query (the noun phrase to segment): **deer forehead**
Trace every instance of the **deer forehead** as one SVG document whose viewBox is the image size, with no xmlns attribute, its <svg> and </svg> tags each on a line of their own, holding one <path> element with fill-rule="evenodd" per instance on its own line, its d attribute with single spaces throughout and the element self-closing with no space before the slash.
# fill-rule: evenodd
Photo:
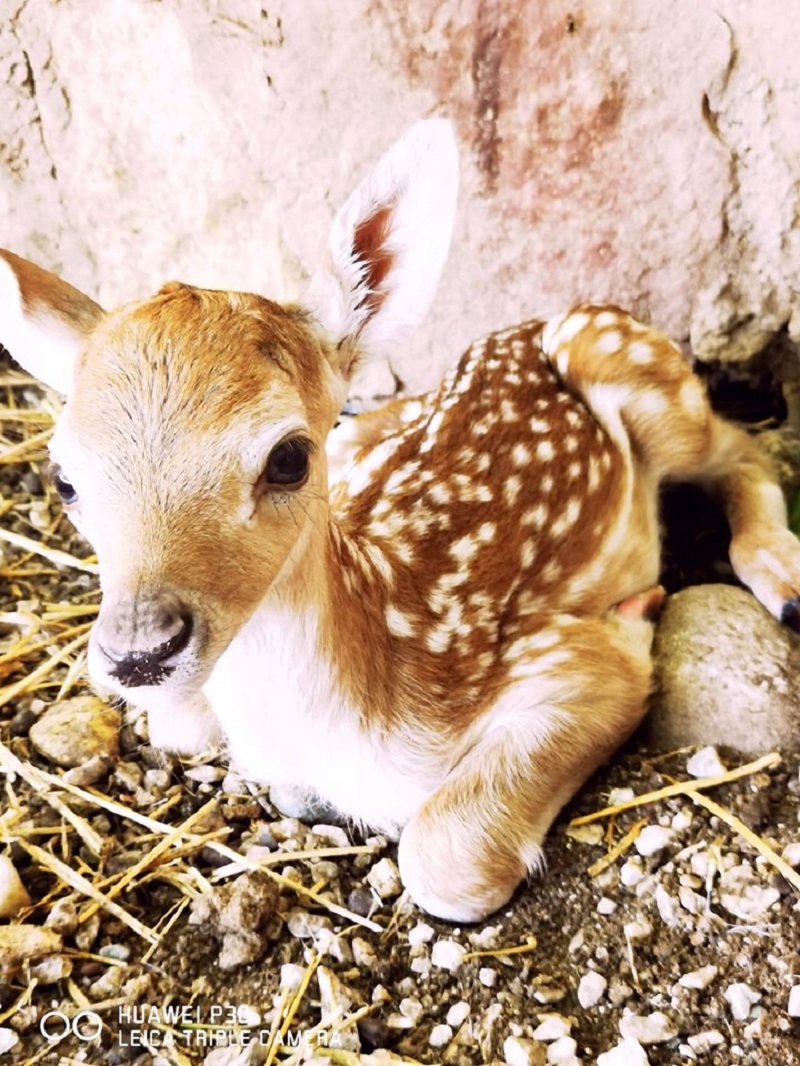
<svg viewBox="0 0 800 1066">
<path fill-rule="evenodd" d="M 286 308 L 254 295 L 200 290 L 170 284 L 156 298 L 111 314 L 90 337 L 77 366 L 76 385 L 53 443 L 54 457 L 82 461 L 87 452 L 124 468 L 134 455 L 138 464 L 149 456 L 161 470 L 185 464 L 195 450 L 208 461 L 238 455 L 246 467 L 260 463 L 271 446 L 293 431 L 304 432 L 321 445 L 338 407 L 337 382 L 325 358 L 324 344 L 298 308 Z"/>
</svg>

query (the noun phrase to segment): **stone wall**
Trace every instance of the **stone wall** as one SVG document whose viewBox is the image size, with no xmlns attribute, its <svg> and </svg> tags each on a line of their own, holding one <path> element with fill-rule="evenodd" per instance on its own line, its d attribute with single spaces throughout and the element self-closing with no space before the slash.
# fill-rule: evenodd
<svg viewBox="0 0 800 1066">
<path fill-rule="evenodd" d="M 245 0 L 7 0 L 0 8 L 0 242 L 48 266 L 108 304 L 147 294 L 169 277 L 291 298 L 322 254 L 331 214 L 374 159 L 415 119 L 436 113 L 453 117 L 461 146 L 462 194 L 452 252 L 433 311 L 410 352 L 393 363 L 395 375 L 410 388 L 428 387 L 476 334 L 528 316 L 548 314 L 580 300 L 614 300 L 692 344 L 700 357 L 744 358 L 786 327 L 792 339 L 800 338 L 800 184 L 799 1 L 696 0 L 438 0 L 279 0 L 266 6 Z M 395 381 L 384 367 L 368 388 L 390 392 Z"/>
</svg>

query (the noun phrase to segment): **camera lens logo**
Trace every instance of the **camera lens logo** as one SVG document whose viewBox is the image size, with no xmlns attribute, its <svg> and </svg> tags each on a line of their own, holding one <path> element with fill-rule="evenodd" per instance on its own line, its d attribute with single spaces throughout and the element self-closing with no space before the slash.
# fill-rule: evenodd
<svg viewBox="0 0 800 1066">
<path fill-rule="evenodd" d="M 60 1011 L 52 1010 L 43 1015 L 40 1021 L 40 1032 L 50 1044 L 58 1043 L 70 1035 L 83 1042 L 91 1042 L 98 1039 L 102 1030 L 103 1023 L 100 1017 L 96 1012 L 89 1010 L 81 1010 L 71 1017 Z"/>
</svg>

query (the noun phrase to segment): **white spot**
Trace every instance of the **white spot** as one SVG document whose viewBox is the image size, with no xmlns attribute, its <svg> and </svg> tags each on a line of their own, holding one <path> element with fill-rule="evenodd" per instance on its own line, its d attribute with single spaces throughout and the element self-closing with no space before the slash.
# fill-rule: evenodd
<svg viewBox="0 0 800 1066">
<path fill-rule="evenodd" d="M 448 504 L 452 502 L 453 494 L 451 488 L 446 484 L 440 482 L 431 486 L 428 490 L 428 495 L 433 502 L 440 504 Z"/>
<path fill-rule="evenodd" d="M 544 433 L 549 433 L 551 430 L 551 425 L 549 421 L 534 417 L 529 420 L 529 425 L 532 432 L 541 434 Z M 547 401 L 537 401 L 537 406 L 547 407 Z"/>
<path fill-rule="evenodd" d="M 414 627 L 410 619 L 398 609 L 391 604 L 386 611 L 386 620 L 389 630 L 394 636 L 407 638 L 414 636 Z"/>
<path fill-rule="evenodd" d="M 592 456 L 589 461 L 588 490 L 591 493 L 595 492 L 600 483 L 600 465 L 596 457 Z"/>
<path fill-rule="evenodd" d="M 426 645 L 429 651 L 436 653 L 441 653 L 447 650 L 452 642 L 452 632 L 445 627 L 439 626 L 429 632 L 426 641 Z"/>
<path fill-rule="evenodd" d="M 542 461 L 551 461 L 554 457 L 555 453 L 552 443 L 548 440 L 543 440 L 537 445 L 536 452 L 537 457 Z"/>
<path fill-rule="evenodd" d="M 474 486 L 474 497 L 479 502 L 486 503 L 491 502 L 493 498 L 493 494 L 491 490 L 487 485 L 481 483 Z"/>
<path fill-rule="evenodd" d="M 566 412 L 565 417 L 567 424 L 574 428 L 578 427 L 581 423 L 581 416 L 576 410 L 572 409 Z"/>
<path fill-rule="evenodd" d="M 604 329 L 618 324 L 619 320 L 619 316 L 614 311 L 604 311 L 594 316 L 594 325 L 599 329 Z"/>
<path fill-rule="evenodd" d="M 484 522 L 479 528 L 477 532 L 478 540 L 483 543 L 487 543 L 492 541 L 496 532 L 496 524 L 493 522 Z"/>
<path fill-rule="evenodd" d="M 476 467 L 479 473 L 484 473 L 490 469 L 491 463 L 491 456 L 487 453 L 483 453 L 477 458 Z"/>
<path fill-rule="evenodd" d="M 626 347 L 625 352 L 629 360 L 636 365 L 646 365 L 652 362 L 654 357 L 654 351 L 652 347 L 649 343 L 642 341 L 636 341 L 631 343 Z"/>
<path fill-rule="evenodd" d="M 540 491 L 546 494 L 551 493 L 554 487 L 554 478 L 548 474 L 540 479 L 539 485 Z"/>
<path fill-rule="evenodd" d="M 516 387 L 522 384 L 522 380 L 519 374 L 512 371 L 505 374 L 505 383 L 511 386 Z"/>
<path fill-rule="evenodd" d="M 363 547 L 363 552 L 383 579 L 388 584 L 392 584 L 394 576 L 392 568 L 384 553 L 374 544 L 365 543 Z"/>
<path fill-rule="evenodd" d="M 571 498 L 562 514 L 551 526 L 550 532 L 553 537 L 560 537 L 574 526 L 580 514 L 581 508 L 581 501 L 575 497 Z"/>
<path fill-rule="evenodd" d="M 560 576 L 562 568 L 560 564 L 553 560 L 552 560 L 540 571 L 540 576 L 542 581 L 549 584 L 555 581 Z"/>
<path fill-rule="evenodd" d="M 698 416 L 704 413 L 707 405 L 707 399 L 702 386 L 695 378 L 688 378 L 681 387 L 679 395 L 679 401 L 691 416 Z"/>
<path fill-rule="evenodd" d="M 488 419 L 483 421 L 474 423 L 471 429 L 471 433 L 476 436 L 484 436 L 488 434 L 491 428 L 491 423 Z"/>
<path fill-rule="evenodd" d="M 531 566 L 534 560 L 536 553 L 536 548 L 535 541 L 529 539 L 523 543 L 521 553 L 521 563 L 524 569 Z"/>
<path fill-rule="evenodd" d="M 662 392 L 654 390 L 648 390 L 638 394 L 635 401 L 635 407 L 637 415 L 643 415 L 649 417 L 659 417 L 666 413 L 669 408 L 669 400 Z"/>
<path fill-rule="evenodd" d="M 500 408 L 500 414 L 502 422 L 513 422 L 519 420 L 519 415 L 516 406 L 510 401 L 505 399 L 501 401 Z"/>
<path fill-rule="evenodd" d="M 467 562 L 474 557 L 478 550 L 478 545 L 476 537 L 472 534 L 467 534 L 454 542 L 449 549 L 449 554 L 454 558 L 462 562 Z"/>
<path fill-rule="evenodd" d="M 411 545 L 406 541 L 396 538 L 392 540 L 391 549 L 402 563 L 409 565 L 413 564 L 415 554 Z"/>
<path fill-rule="evenodd" d="M 521 443 L 517 443 L 512 450 L 512 461 L 517 466 L 525 466 L 530 463 L 532 456 L 527 446 Z"/>
<path fill-rule="evenodd" d="M 375 473 L 383 466 L 398 448 L 402 442 L 402 438 L 391 438 L 378 444 L 356 465 L 349 469 L 342 480 L 345 485 L 350 496 L 357 496 L 373 481 Z"/>
<path fill-rule="evenodd" d="M 541 530 L 544 526 L 548 517 L 548 509 L 544 504 L 540 503 L 525 512 L 522 516 L 521 521 L 523 525 L 531 525 L 535 529 Z"/>
<path fill-rule="evenodd" d="M 520 477 L 516 475 L 512 475 L 506 479 L 504 490 L 504 495 L 506 503 L 511 507 L 515 504 L 521 490 L 521 481 Z"/>
<path fill-rule="evenodd" d="M 566 344 L 576 336 L 589 323 L 589 316 L 584 313 L 571 313 L 564 316 L 549 320 L 542 333 L 542 348 L 544 352 L 550 354 L 558 344 Z"/>
<path fill-rule="evenodd" d="M 621 333 L 615 330 L 611 330 L 600 335 L 595 343 L 596 350 L 604 354 L 612 354 L 618 351 L 622 344 L 622 337 Z"/>
<path fill-rule="evenodd" d="M 567 453 L 573 454 L 579 449 L 579 442 L 578 438 L 572 435 L 568 435 L 563 442 L 563 446 Z"/>
<path fill-rule="evenodd" d="M 571 480 L 575 480 L 579 478 L 583 470 L 583 464 L 579 461 L 575 461 L 568 465 L 568 476 Z"/>
</svg>

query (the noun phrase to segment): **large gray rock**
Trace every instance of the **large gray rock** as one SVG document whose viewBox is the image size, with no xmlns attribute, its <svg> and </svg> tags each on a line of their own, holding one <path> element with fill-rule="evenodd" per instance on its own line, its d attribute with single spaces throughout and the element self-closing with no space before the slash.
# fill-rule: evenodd
<svg viewBox="0 0 800 1066">
<path fill-rule="evenodd" d="M 745 752 L 760 753 L 777 747 L 786 750 L 800 748 L 800 637 L 777 623 L 747 591 L 722 584 L 693 587 L 669 597 L 657 629 L 654 647 L 655 665 L 655 688 L 644 734 L 649 744 L 660 749 L 707 744 L 728 746 Z"/>
<path fill-rule="evenodd" d="M 786 324 L 795 341 L 800 334 L 800 185 L 800 82 L 795 78 L 797 5 L 725 0 L 712 4 L 601 0 L 572 8 L 560 0 L 442 4 L 369 0 L 258 3 L 254 0 L 117 0 L 112 4 L 61 2 L 0 5 L 0 209 L 3 244 L 50 267 L 109 304 L 147 294 L 169 277 L 220 287 L 247 287 L 280 298 L 293 295 L 322 254 L 330 216 L 360 175 L 408 125 L 429 113 L 452 116 L 463 154 L 462 199 L 452 254 L 433 313 L 414 345 L 393 362 L 398 377 L 412 389 L 432 385 L 470 339 L 490 328 L 563 309 L 579 300 L 614 300 L 693 344 L 701 356 L 745 357 Z M 396 383 L 384 364 L 365 391 L 390 391 Z"/>
</svg>

